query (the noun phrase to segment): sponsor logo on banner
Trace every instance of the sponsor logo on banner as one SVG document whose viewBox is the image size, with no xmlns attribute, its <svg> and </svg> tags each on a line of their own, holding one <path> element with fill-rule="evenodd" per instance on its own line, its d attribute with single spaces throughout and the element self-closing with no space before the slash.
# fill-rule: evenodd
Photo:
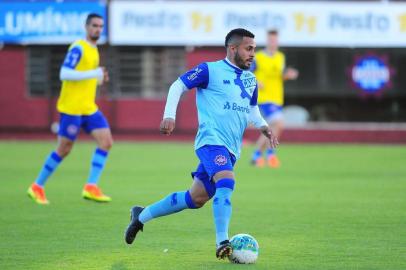
<svg viewBox="0 0 406 270">
<path fill-rule="evenodd" d="M 384 89 L 388 89 L 392 87 L 392 78 L 394 74 L 394 70 L 389 64 L 387 55 L 379 56 L 371 53 L 364 55 L 355 57 L 354 62 L 350 70 L 350 74 L 351 82 L 354 88 L 361 90 L 363 94 L 372 95 L 380 95 Z"/>
<path fill-rule="evenodd" d="M 85 19 L 89 13 L 97 13 L 106 19 L 106 4 L 101 1 L 75 2 L 55 2 L 49 1 L 25 2 L 13 3 L 13 0 L 8 2 L 0 2 L 0 42 L 14 44 L 67 44 L 81 38 L 85 38 Z M 99 42 L 104 43 L 107 38 L 106 26 L 100 38 Z"/>
<path fill-rule="evenodd" d="M 386 3 L 368 2 L 358 3 L 348 8 L 348 3 L 343 3 L 330 1 L 301 3 L 297 2 L 275 1 L 252 1 L 240 2 L 236 5 L 218 1 L 163 1 L 158 5 L 153 1 L 110 1 L 109 36 L 112 45 L 160 45 L 164 46 L 173 45 L 222 46 L 226 35 L 231 29 L 242 27 L 254 32 L 258 47 L 266 44 L 266 29 L 278 29 L 280 33 L 280 43 L 284 46 L 319 47 L 404 47 L 404 41 L 406 37 L 406 3 Z"/>
</svg>

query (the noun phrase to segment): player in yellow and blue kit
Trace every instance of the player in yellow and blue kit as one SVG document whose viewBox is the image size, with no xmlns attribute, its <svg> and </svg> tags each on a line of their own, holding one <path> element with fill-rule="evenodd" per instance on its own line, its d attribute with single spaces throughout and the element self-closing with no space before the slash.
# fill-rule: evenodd
<svg viewBox="0 0 406 270">
<path fill-rule="evenodd" d="M 253 123 L 270 141 L 271 146 L 275 147 L 278 143 L 265 121 L 261 116 L 257 104 L 257 85 L 255 77 L 249 69 L 253 59 L 256 47 L 253 34 L 245 29 L 235 29 L 226 35 L 225 43 L 227 54 L 226 58 L 215 62 L 202 63 L 195 68 L 182 75 L 170 87 L 164 114 L 160 128 L 162 133 L 170 135 L 175 127 L 176 110 L 181 95 L 189 89 L 196 88 L 196 101 L 199 125 L 195 143 L 195 151 L 200 161 L 196 170 L 192 172 L 193 184 L 189 190 L 175 192 L 156 202 L 146 207 L 135 206 L 131 210 L 131 221 L 125 233 L 125 240 L 127 244 L 132 244 L 138 232 L 143 229 L 145 224 L 155 218 L 176 213 L 183 210 L 200 208 L 213 197 L 213 214 L 216 232 L 216 256 L 222 260 L 233 252 L 229 242 L 228 229 L 232 211 L 231 198 L 235 185 L 235 178 L 233 169 L 237 160 L 240 156 L 240 152 L 243 134 L 249 122 Z"/>
<path fill-rule="evenodd" d="M 278 138 L 280 137 L 283 127 L 283 120 L 282 109 L 284 102 L 284 80 L 295 80 L 298 76 L 298 70 L 291 68 L 285 68 L 285 55 L 279 51 L 278 33 L 275 29 L 267 32 L 267 44 L 266 49 L 256 53 L 255 60 L 251 68 L 256 76 L 258 83 L 258 103 L 261 113 L 264 118 L 272 128 Z M 269 146 L 267 138 L 261 135 L 257 142 L 257 148 L 252 157 L 252 163 L 259 167 L 263 167 L 266 161 L 270 167 L 276 168 L 280 166 L 280 162 L 276 155 L 275 150 Z M 266 160 L 261 156 L 266 148 Z"/>
<path fill-rule="evenodd" d="M 36 202 L 40 204 L 48 204 L 49 202 L 46 198 L 44 190 L 45 183 L 58 166 L 70 152 L 81 128 L 92 136 L 96 141 L 98 146 L 95 151 L 92 159 L 90 172 L 88 180 L 81 195 L 86 199 L 102 202 L 109 202 L 111 198 L 103 194 L 97 184 L 107 159 L 108 153 L 112 145 L 112 137 L 110 129 L 106 119 L 95 103 L 97 85 L 109 81 L 107 70 L 103 67 L 99 67 L 99 54 L 96 44 L 103 30 L 104 24 L 103 18 L 97 14 L 89 14 L 86 20 L 86 39 L 76 41 L 69 48 L 60 72 L 60 78 L 62 82 L 61 92 L 57 104 L 57 108 L 60 114 L 60 119 L 58 135 L 58 144 L 56 150 L 51 153 L 46 160 L 37 178 L 28 190 L 29 196 Z"/>
</svg>

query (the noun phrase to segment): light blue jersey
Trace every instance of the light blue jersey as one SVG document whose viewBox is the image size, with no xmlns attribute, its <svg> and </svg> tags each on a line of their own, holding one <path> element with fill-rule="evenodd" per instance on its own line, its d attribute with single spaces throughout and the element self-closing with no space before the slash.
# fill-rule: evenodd
<svg viewBox="0 0 406 270">
<path fill-rule="evenodd" d="M 203 63 L 179 77 L 188 89 L 197 88 L 196 101 L 197 105 L 199 126 L 195 142 L 195 148 L 196 150 L 205 145 L 219 145 L 224 146 L 234 155 L 239 158 L 243 135 L 248 123 L 251 106 L 257 106 L 257 84 L 256 79 L 253 73 L 247 70 L 243 70 L 233 65 L 226 59 L 220 61 Z"/>
</svg>

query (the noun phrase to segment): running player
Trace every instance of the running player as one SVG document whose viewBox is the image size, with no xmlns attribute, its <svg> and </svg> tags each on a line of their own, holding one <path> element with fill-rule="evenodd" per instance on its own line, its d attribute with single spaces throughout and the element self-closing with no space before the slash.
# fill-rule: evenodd
<svg viewBox="0 0 406 270">
<path fill-rule="evenodd" d="M 75 42 L 70 46 L 60 71 L 60 78 L 62 82 L 62 89 L 57 104 L 57 108 L 60 114 L 60 119 L 58 135 L 58 143 L 55 151 L 50 154 L 46 160 L 36 180 L 28 189 L 28 194 L 33 200 L 39 204 L 49 204 L 44 191 L 44 186 L 48 179 L 62 161 L 70 152 L 81 128 L 95 139 L 97 146 L 93 155 L 90 172 L 87 183 L 83 188 L 82 196 L 86 199 L 102 202 L 106 202 L 111 201 L 111 198 L 103 194 L 101 190 L 97 185 L 107 159 L 109 151 L 113 142 L 111 132 L 108 123 L 106 119 L 95 103 L 97 84 L 108 82 L 109 78 L 107 71 L 104 67 L 99 67 L 99 54 L 96 44 L 103 30 L 104 24 L 103 18 L 97 14 L 89 14 L 86 20 L 86 39 L 79 40 Z"/>
<path fill-rule="evenodd" d="M 275 136 L 280 137 L 283 127 L 283 122 L 282 107 L 284 103 L 284 90 L 283 86 L 284 80 L 295 80 L 298 76 L 298 70 L 291 68 L 285 68 L 285 55 L 279 49 L 278 32 L 275 30 L 270 30 L 267 34 L 267 45 L 265 50 L 260 51 L 256 54 L 254 63 L 251 67 L 251 71 L 253 71 L 258 81 L 258 104 L 262 115 L 275 132 Z M 251 163 L 261 168 L 266 164 L 272 168 L 276 168 L 280 166 L 280 162 L 275 153 L 275 149 L 271 148 L 266 137 L 261 134 L 257 142 L 257 148 L 253 154 Z M 263 153 L 266 149 L 266 159 L 263 158 Z"/>
<path fill-rule="evenodd" d="M 160 127 L 161 133 L 170 135 L 175 127 L 176 111 L 180 97 L 188 89 L 197 88 L 197 105 L 199 126 L 195 142 L 195 150 L 200 162 L 196 170 L 192 172 L 193 184 L 189 190 L 171 193 L 166 197 L 146 207 L 136 206 L 131 209 L 131 221 L 125 233 L 125 241 L 129 244 L 133 243 L 137 233 L 142 230 L 145 224 L 155 218 L 175 213 L 187 209 L 195 209 L 201 207 L 213 197 L 213 211 L 216 233 L 216 256 L 222 260 L 232 253 L 228 232 L 229 222 L 231 215 L 231 197 L 235 184 L 235 177 L 233 168 L 240 155 L 242 136 L 249 122 L 251 122 L 270 140 L 270 144 L 274 147 L 279 143 L 260 114 L 257 104 L 257 84 L 254 74 L 249 69 L 254 57 L 256 47 L 253 34 L 245 29 L 235 29 L 228 33 L 225 39 L 225 45 L 227 52 L 226 58 L 215 62 L 209 62 L 203 63 L 179 77 L 170 87 L 164 114 Z"/>
</svg>

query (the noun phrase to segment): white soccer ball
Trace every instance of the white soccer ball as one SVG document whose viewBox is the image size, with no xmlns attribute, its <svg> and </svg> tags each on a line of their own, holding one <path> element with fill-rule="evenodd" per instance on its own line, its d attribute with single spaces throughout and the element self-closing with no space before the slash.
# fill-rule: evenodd
<svg viewBox="0 0 406 270">
<path fill-rule="evenodd" d="M 259 253 L 259 247 L 258 243 L 255 238 L 250 235 L 246 234 L 237 234 L 230 239 L 230 242 L 233 249 L 232 255 L 229 258 L 230 262 L 240 264 L 250 264 L 255 263 L 258 257 Z"/>
</svg>

